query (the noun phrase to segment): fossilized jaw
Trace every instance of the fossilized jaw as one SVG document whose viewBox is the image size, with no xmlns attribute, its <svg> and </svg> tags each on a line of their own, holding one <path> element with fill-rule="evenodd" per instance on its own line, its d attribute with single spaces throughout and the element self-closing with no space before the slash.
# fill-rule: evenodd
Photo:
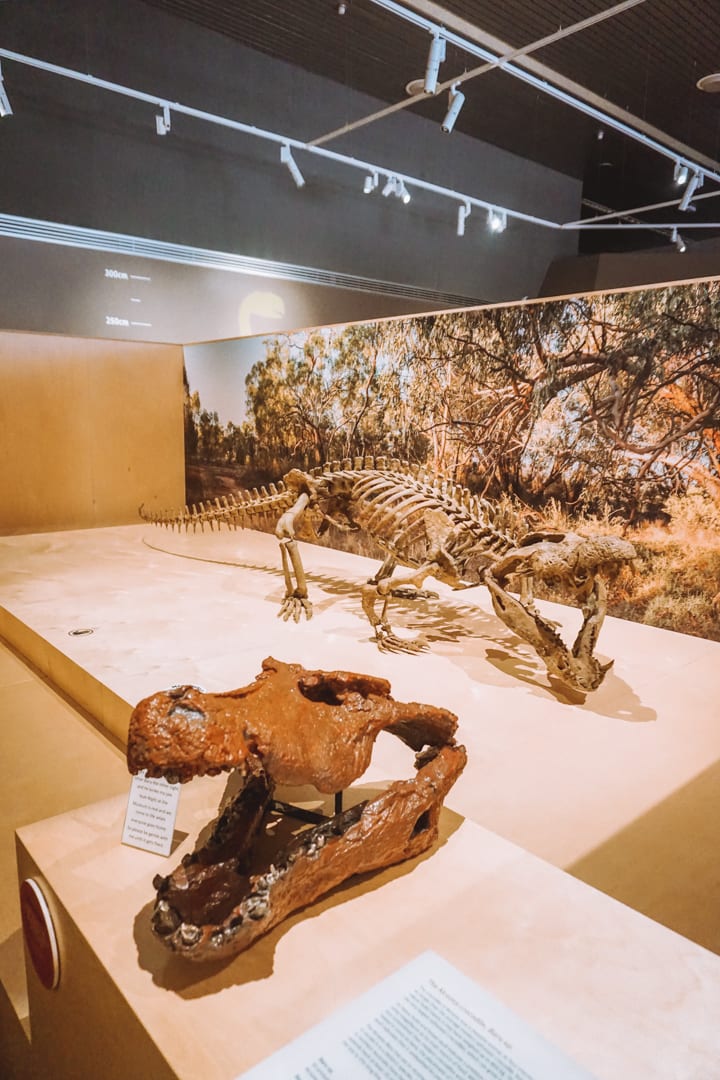
<svg viewBox="0 0 720 1080">
<path fill-rule="evenodd" d="M 241 859 L 222 859 L 214 863 L 203 853 L 191 855 L 170 877 L 154 879 L 157 897 L 152 919 L 153 930 L 165 945 L 189 960 L 204 961 L 227 958 L 242 951 L 294 911 L 310 903 L 354 875 L 378 869 L 418 855 L 436 842 L 442 800 L 466 764 L 465 748 L 451 744 L 433 752 L 412 780 L 396 782 L 374 799 L 360 803 L 301 833 L 269 863 L 252 872 Z"/>
<path fill-rule="evenodd" d="M 307 671 L 301 667 L 268 659 L 255 682 L 240 690 L 214 695 L 183 687 L 145 699 L 136 709 L 130 724 L 128 760 L 131 771 L 146 769 L 150 775 L 175 774 L 181 779 L 230 767 L 235 753 L 243 788 L 220 816 L 207 843 L 186 858 L 170 877 L 156 879 L 157 900 L 153 917 L 153 930 L 170 948 L 192 959 L 221 958 L 238 952 L 285 917 L 354 874 L 392 864 L 422 852 L 435 840 L 442 799 L 465 765 L 465 750 L 453 741 L 458 719 L 451 712 L 434 706 L 393 701 L 387 680 L 345 672 Z M 324 792 L 343 790 L 366 769 L 376 735 L 385 728 L 417 751 L 415 779 L 393 784 L 378 796 L 304 832 L 270 858 L 262 852 L 275 781 L 309 783 Z"/>
</svg>

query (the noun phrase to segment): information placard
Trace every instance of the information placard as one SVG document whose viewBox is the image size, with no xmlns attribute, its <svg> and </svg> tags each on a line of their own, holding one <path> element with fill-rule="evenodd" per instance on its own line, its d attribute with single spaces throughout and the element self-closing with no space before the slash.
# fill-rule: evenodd
<svg viewBox="0 0 720 1080">
<path fill-rule="evenodd" d="M 242 1080 L 361 1080 L 592 1080 L 592 1075 L 545 1040 L 504 1005 L 437 954 L 426 952 L 243 1075 Z"/>
<path fill-rule="evenodd" d="M 176 817 L 179 803 L 180 784 L 170 784 L 163 778 L 148 778 L 143 771 L 133 777 L 128 802 L 122 837 L 122 842 L 128 845 L 155 853 L 168 855 L 171 850 Z"/>
</svg>

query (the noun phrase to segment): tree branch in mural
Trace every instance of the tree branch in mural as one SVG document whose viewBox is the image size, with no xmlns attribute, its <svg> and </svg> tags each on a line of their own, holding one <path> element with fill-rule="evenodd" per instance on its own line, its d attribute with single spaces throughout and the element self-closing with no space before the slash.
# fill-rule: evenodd
<svg viewBox="0 0 720 1080">
<path fill-rule="evenodd" d="M 553 499 L 582 513 L 616 514 L 629 521 L 661 511 L 666 498 L 698 483 L 717 501 L 720 489 L 720 282 L 401 320 L 276 337 L 266 341 L 266 358 L 254 366 L 247 379 L 248 420 L 223 426 L 190 396 L 188 448 L 191 460 L 244 465 L 263 483 L 297 466 L 306 470 L 330 460 L 380 455 L 418 462 L 494 499 L 511 494 L 538 511 Z"/>
<path fill-rule="evenodd" d="M 280 543 L 285 590 L 280 613 L 284 619 L 313 615 L 295 531 L 308 510 L 313 512 L 321 530 L 331 524 L 367 531 L 388 555 L 378 573 L 362 590 L 362 605 L 381 651 L 416 652 L 425 646 L 421 640 L 408 641 L 396 635 L 387 617 L 392 588 L 411 585 L 419 589 L 429 575 L 459 590 L 481 584 L 488 586 L 496 614 L 514 633 L 533 646 L 551 674 L 579 693 L 597 689 L 611 664 L 601 665 L 593 651 L 606 611 L 606 592 L 599 573 L 612 574 L 636 556 L 632 545 L 619 537 L 575 534 L 531 534 L 519 542 L 497 526 L 493 503 L 472 495 L 469 490 L 404 466 L 401 462 L 370 458 L 335 462 L 311 473 L 291 469 L 278 487 L 208 506 L 193 507 L 173 515 L 146 515 L 146 519 L 179 528 L 248 524 L 273 508 L 278 515 L 276 534 Z M 583 613 L 583 623 L 571 649 L 566 646 L 551 623 L 540 614 L 532 600 L 533 581 L 569 586 Z M 393 574 L 398 562 L 413 571 L 399 578 Z M 520 590 L 517 598 L 508 590 L 511 583 Z"/>
<path fill-rule="evenodd" d="M 394 701 L 386 679 L 343 671 L 313 671 L 267 658 L 252 685 L 216 695 L 186 685 L 155 694 L 139 703 L 130 719 L 127 754 L 130 771 L 179 781 L 231 771 L 241 790 L 226 804 L 210 835 L 171 875 L 155 877 L 157 897 L 151 923 L 155 933 L 172 951 L 189 960 L 215 960 L 239 953 L 294 911 L 310 903 L 354 875 L 389 866 L 423 853 L 436 841 L 443 800 L 465 766 L 466 750 L 455 742 L 457 716 L 440 707 Z M 340 792 L 366 771 L 379 732 L 389 731 L 416 752 L 414 779 L 392 783 L 384 791 L 301 832 L 279 850 L 268 850 L 274 837 L 273 796 L 276 783 L 297 786 L 308 784 L 325 793 Z"/>
</svg>

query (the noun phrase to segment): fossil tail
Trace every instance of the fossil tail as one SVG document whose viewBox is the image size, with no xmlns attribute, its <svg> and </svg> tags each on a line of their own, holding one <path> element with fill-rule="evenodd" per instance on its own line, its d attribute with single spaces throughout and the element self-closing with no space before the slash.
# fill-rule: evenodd
<svg viewBox="0 0 720 1080">
<path fill-rule="evenodd" d="M 259 520 L 274 520 L 293 503 L 294 497 L 281 480 L 277 485 L 271 484 L 251 491 L 247 490 L 186 506 L 182 509 L 150 511 L 141 503 L 138 512 L 141 519 L 154 525 L 181 530 L 204 531 L 206 524 L 213 530 L 224 525 L 231 529 L 245 527 Z"/>
</svg>

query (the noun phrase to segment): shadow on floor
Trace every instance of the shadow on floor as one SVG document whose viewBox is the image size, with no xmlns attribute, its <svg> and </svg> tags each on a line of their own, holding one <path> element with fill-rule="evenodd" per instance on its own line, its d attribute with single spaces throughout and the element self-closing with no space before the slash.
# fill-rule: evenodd
<svg viewBox="0 0 720 1080">
<path fill-rule="evenodd" d="M 564 869 L 572 875 L 667 927 L 720 955 L 720 764 L 719 760 L 594 850 Z"/>
</svg>

